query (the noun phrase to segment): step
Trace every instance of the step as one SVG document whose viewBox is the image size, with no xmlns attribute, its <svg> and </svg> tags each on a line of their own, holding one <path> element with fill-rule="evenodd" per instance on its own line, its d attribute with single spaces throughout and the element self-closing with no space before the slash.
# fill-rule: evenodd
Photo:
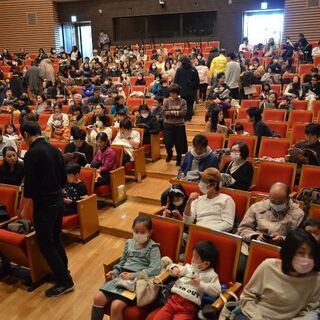
<svg viewBox="0 0 320 320">
<path fill-rule="evenodd" d="M 138 201 L 131 199 L 128 196 L 128 200 L 116 208 L 112 207 L 107 207 L 99 211 L 99 225 L 102 232 L 114 235 L 117 232 L 132 232 L 132 225 L 133 221 L 137 215 L 141 212 L 152 212 L 156 210 L 160 207 L 160 201 L 157 203 L 147 203 L 142 201 Z"/>
<path fill-rule="evenodd" d="M 147 164 L 146 169 L 146 173 L 147 177 L 151 177 L 155 178 L 164 179 L 168 180 L 177 176 L 178 171 L 178 167 L 176 166 L 174 161 L 170 162 L 171 163 L 166 163 L 165 159 L 161 159 L 157 161 L 156 162 Z"/>
</svg>

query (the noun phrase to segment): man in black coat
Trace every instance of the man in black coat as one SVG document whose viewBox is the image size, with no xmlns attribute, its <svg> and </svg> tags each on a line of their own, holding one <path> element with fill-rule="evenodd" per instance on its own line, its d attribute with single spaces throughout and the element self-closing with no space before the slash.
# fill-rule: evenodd
<svg viewBox="0 0 320 320">
<path fill-rule="evenodd" d="M 193 106 L 197 93 L 200 83 L 199 74 L 195 67 L 193 67 L 189 58 L 184 56 L 181 60 L 182 65 L 177 70 L 175 76 L 174 83 L 180 85 L 181 89 L 181 97 L 186 100 L 187 106 L 187 113 L 185 119 L 187 121 L 191 121 L 192 117 L 193 110 Z"/>
<path fill-rule="evenodd" d="M 17 98 L 18 98 L 22 95 L 23 91 L 23 81 L 20 79 L 18 74 L 16 73 L 14 73 L 12 78 L 10 80 L 10 88 L 14 97 Z"/>
<path fill-rule="evenodd" d="M 62 154 L 58 149 L 47 142 L 41 135 L 41 130 L 38 123 L 25 121 L 22 125 L 20 129 L 23 138 L 29 147 L 24 159 L 25 170 L 24 191 L 24 208 L 21 213 L 22 218 L 28 218 L 27 215 L 32 198 L 34 226 L 36 233 L 36 238 L 40 249 L 52 272 L 55 277 L 56 283 L 53 287 L 46 290 L 44 294 L 48 297 L 59 296 L 74 289 L 74 284 L 72 279 L 68 270 L 68 259 L 62 242 L 61 235 L 62 222 L 64 209 L 64 203 L 62 191 L 65 187 L 67 181 L 67 177 Z"/>
</svg>

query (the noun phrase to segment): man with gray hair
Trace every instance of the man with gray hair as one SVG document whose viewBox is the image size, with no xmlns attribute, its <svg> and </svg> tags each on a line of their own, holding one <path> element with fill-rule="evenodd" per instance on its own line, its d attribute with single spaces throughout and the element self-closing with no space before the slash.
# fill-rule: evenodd
<svg viewBox="0 0 320 320">
<path fill-rule="evenodd" d="M 290 190 L 288 186 L 282 183 L 278 182 L 271 186 L 268 197 L 250 206 L 245 215 L 238 228 L 237 235 L 241 236 L 243 240 L 243 244 L 241 250 L 241 255 L 239 265 L 239 273 L 243 274 L 248 254 L 249 245 L 251 240 L 255 240 L 269 243 L 280 246 L 283 242 L 289 231 L 296 229 L 301 223 L 304 217 L 304 213 L 302 209 L 300 209 L 299 205 L 300 204 L 289 198 Z"/>
</svg>

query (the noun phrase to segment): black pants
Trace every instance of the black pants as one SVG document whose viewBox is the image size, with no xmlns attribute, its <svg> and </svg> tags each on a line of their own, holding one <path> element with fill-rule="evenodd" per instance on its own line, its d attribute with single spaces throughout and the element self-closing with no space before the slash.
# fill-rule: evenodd
<svg viewBox="0 0 320 320">
<path fill-rule="evenodd" d="M 67 284 L 72 281 L 71 277 L 68 270 L 68 260 L 61 237 L 61 232 L 64 207 L 63 197 L 59 193 L 59 195 L 50 196 L 39 199 L 34 199 L 33 203 L 34 213 L 34 225 L 36 233 L 36 237 L 41 251 L 47 262 L 53 274 L 57 280 L 57 284 Z"/>
<path fill-rule="evenodd" d="M 234 89 L 230 89 L 231 95 L 233 99 L 239 99 L 239 88 L 232 88 Z"/>
<path fill-rule="evenodd" d="M 195 100 L 195 96 L 183 96 L 185 97 L 181 97 L 186 100 L 187 106 L 187 112 L 185 118 L 186 121 L 191 121 L 193 113 L 193 105 Z"/>
<path fill-rule="evenodd" d="M 199 87 L 200 99 L 202 99 L 202 101 L 205 101 L 206 100 L 206 96 L 208 84 L 207 83 L 203 83 L 202 85 L 201 83 Z"/>
</svg>

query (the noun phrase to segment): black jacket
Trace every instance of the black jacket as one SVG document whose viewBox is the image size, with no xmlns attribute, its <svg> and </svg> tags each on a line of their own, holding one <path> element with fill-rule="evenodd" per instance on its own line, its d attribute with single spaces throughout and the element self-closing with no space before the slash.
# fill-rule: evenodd
<svg viewBox="0 0 320 320">
<path fill-rule="evenodd" d="M 84 166 L 89 163 L 89 165 L 92 161 L 93 157 L 93 147 L 86 142 L 84 143 L 82 147 L 78 148 L 76 146 L 73 142 L 67 145 L 64 153 L 72 153 L 77 152 L 85 154 L 85 158 L 80 156 L 78 159 L 77 163 L 81 166 Z"/>
<path fill-rule="evenodd" d="M 258 136 L 257 137 L 257 154 L 260 147 L 261 140 L 262 136 L 268 137 L 272 137 L 273 135 L 273 134 L 269 127 L 261 120 L 259 121 L 254 123 L 253 127 L 254 129 L 254 135 Z"/>
<path fill-rule="evenodd" d="M 5 184 L 20 186 L 23 180 L 25 172 L 24 171 L 24 165 L 22 161 L 18 161 L 15 165 L 13 171 L 11 172 L 8 164 L 5 161 L 3 164 L 0 168 L 0 183 Z"/>
<path fill-rule="evenodd" d="M 198 73 L 198 72 L 194 67 L 190 65 L 191 66 L 182 66 L 177 69 L 175 76 L 174 83 L 175 83 L 181 86 L 181 97 L 186 97 L 190 96 L 195 97 L 198 87 L 199 89 L 200 81 Z"/>
<path fill-rule="evenodd" d="M 143 116 L 138 116 L 136 120 L 136 126 L 140 128 L 144 129 L 143 140 L 143 144 L 150 144 L 150 134 L 154 134 L 159 133 L 160 129 L 160 125 L 155 116 L 151 115 L 150 115 L 146 118 L 141 117 Z"/>
<path fill-rule="evenodd" d="M 65 186 L 67 181 L 67 177 L 65 169 L 64 160 L 62 154 L 59 149 L 50 144 L 43 138 L 39 138 L 33 142 L 25 156 L 24 160 L 25 174 L 24 195 L 26 198 L 30 198 L 34 200 L 48 199 L 52 196 L 55 197 L 61 194 L 62 190 Z"/>
<path fill-rule="evenodd" d="M 17 76 L 15 76 L 10 79 L 10 88 L 14 97 L 18 98 L 22 95 L 23 91 L 23 81 Z"/>
<path fill-rule="evenodd" d="M 231 174 L 230 170 L 232 161 L 226 163 L 223 168 L 221 172 L 224 173 L 230 174 L 235 181 L 236 179 L 236 182 L 228 187 L 230 188 L 242 190 L 249 190 L 250 187 L 252 182 L 253 174 L 253 167 L 251 163 L 247 161 Z"/>
</svg>

